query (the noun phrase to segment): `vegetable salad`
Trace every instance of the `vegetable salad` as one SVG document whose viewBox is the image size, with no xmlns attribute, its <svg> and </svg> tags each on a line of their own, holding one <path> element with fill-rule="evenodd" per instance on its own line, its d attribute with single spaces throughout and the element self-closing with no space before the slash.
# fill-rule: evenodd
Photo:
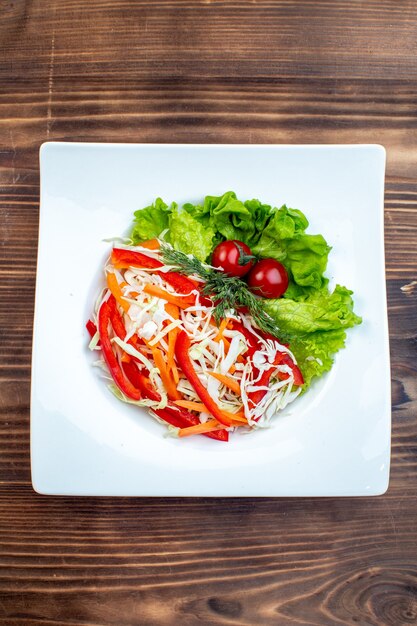
<svg viewBox="0 0 417 626">
<path fill-rule="evenodd" d="M 353 311 L 352 292 L 338 284 L 331 293 L 324 273 L 330 248 L 322 236 L 305 233 L 309 223 L 300 211 L 286 207 L 274 208 L 257 200 L 241 202 L 232 191 L 218 197 L 207 196 L 201 205 L 186 204 L 180 208 L 174 203 L 169 206 L 159 199 L 151 206 L 136 212 L 130 240 L 114 247 L 104 269 L 106 282 L 87 327 L 91 335 L 90 348 L 101 355 L 98 363 L 111 378 L 110 388 L 120 400 L 146 407 L 155 418 L 167 425 L 171 434 L 180 437 L 200 434 L 226 442 L 231 432 L 267 427 L 278 412 L 307 390 L 312 380 L 330 369 L 336 352 L 345 345 L 346 329 L 362 321 Z"/>
</svg>

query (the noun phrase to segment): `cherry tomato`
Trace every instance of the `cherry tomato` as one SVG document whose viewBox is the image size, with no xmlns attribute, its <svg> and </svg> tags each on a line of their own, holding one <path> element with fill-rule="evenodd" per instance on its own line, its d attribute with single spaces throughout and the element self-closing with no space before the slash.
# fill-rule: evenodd
<svg viewBox="0 0 417 626">
<path fill-rule="evenodd" d="M 284 266 L 274 259 L 262 259 L 256 263 L 249 273 L 248 280 L 249 287 L 257 294 L 265 298 L 278 298 L 282 296 L 287 289 L 289 280 L 287 272 Z"/>
<path fill-rule="evenodd" d="M 212 254 L 212 265 L 215 267 L 222 268 L 226 274 L 233 276 L 241 277 L 248 273 L 254 263 L 254 260 L 250 248 L 243 242 L 235 240 L 228 240 L 217 245 Z"/>
</svg>

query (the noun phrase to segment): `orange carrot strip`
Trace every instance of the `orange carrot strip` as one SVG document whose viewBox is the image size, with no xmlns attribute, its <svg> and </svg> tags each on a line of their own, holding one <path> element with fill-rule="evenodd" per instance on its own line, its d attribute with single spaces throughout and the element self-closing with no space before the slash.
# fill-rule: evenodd
<svg viewBox="0 0 417 626">
<path fill-rule="evenodd" d="M 182 400 L 178 400 L 174 403 L 181 407 L 189 410 L 193 410 L 199 412 L 209 412 L 203 403 L 196 402 L 192 401 Z M 247 423 L 243 410 L 233 413 L 222 409 L 222 413 L 234 421 L 239 422 Z"/>
<path fill-rule="evenodd" d="M 225 353 L 227 356 L 227 353 L 230 348 L 231 343 L 224 337 L 222 337 L 221 340 L 223 341 L 225 349 Z"/>
<path fill-rule="evenodd" d="M 194 304 L 194 298 L 191 302 L 190 298 L 184 297 L 185 298 L 178 297 L 161 288 L 151 284 L 146 284 L 143 289 L 144 292 L 148 294 L 165 300 L 177 306 L 182 309 L 188 308 Z"/>
<path fill-rule="evenodd" d="M 179 400 L 181 396 L 176 387 L 167 369 L 166 365 L 162 351 L 158 348 L 152 347 L 152 352 L 156 367 L 159 369 L 160 375 L 168 396 L 170 400 Z"/>
<path fill-rule="evenodd" d="M 167 367 L 169 371 L 173 370 L 174 364 L 175 364 L 174 360 L 175 348 L 176 339 L 178 332 L 178 328 L 174 328 L 168 334 L 168 346 L 167 363 Z"/>
<path fill-rule="evenodd" d="M 178 385 L 180 378 L 180 376 L 175 361 L 173 361 L 172 366 L 172 374 L 175 385 Z"/>
<path fill-rule="evenodd" d="M 209 372 L 209 374 L 218 380 L 238 395 L 240 395 L 241 391 L 239 383 L 234 379 L 226 375 L 219 373 L 213 372 Z"/>
<path fill-rule="evenodd" d="M 232 425 L 237 426 L 248 423 L 246 417 L 244 416 L 244 412 L 233 413 L 229 412 L 223 411 L 227 416 L 231 418 L 234 422 Z"/>
<path fill-rule="evenodd" d="M 165 311 L 174 319 L 179 319 L 179 316 L 180 318 L 178 306 L 168 301 L 165 305 Z"/>
<path fill-rule="evenodd" d="M 176 339 L 178 332 L 178 328 L 174 328 L 173 330 L 169 332 L 168 337 L 167 369 L 168 373 L 172 378 L 176 388 L 179 382 L 179 375 L 177 367 L 175 361 L 175 347 Z"/>
<path fill-rule="evenodd" d="M 199 402 L 190 401 L 184 400 L 178 400 L 174 403 L 183 408 L 184 408 L 197 411 L 200 412 L 207 412 L 207 410 L 204 404 Z"/>
<path fill-rule="evenodd" d="M 116 275 L 110 272 L 107 275 L 107 285 L 117 302 L 123 309 L 125 312 L 129 312 L 130 304 L 123 298 L 123 294 L 121 289 L 121 285 L 118 283 Z"/>
<path fill-rule="evenodd" d="M 160 244 L 158 240 L 155 238 L 156 239 L 151 239 L 143 242 L 139 244 L 138 245 L 144 248 L 146 248 L 152 250 L 156 250 L 160 248 Z"/>
<path fill-rule="evenodd" d="M 177 370 L 174 358 L 175 352 L 175 345 L 176 339 L 178 332 L 178 328 L 174 328 L 169 332 L 168 337 L 168 346 L 167 363 L 167 367 L 168 371 L 172 373 L 175 383 L 178 384 L 179 380 L 178 370 Z M 176 320 L 180 318 L 179 311 L 179 307 L 171 302 L 167 302 L 165 305 L 165 310 L 172 318 Z"/>
<path fill-rule="evenodd" d="M 218 342 L 222 339 L 223 333 L 226 328 L 228 324 L 228 319 L 224 317 L 220 324 L 218 333 L 214 339 L 214 341 Z"/>
<path fill-rule="evenodd" d="M 218 430 L 223 429 L 224 425 L 220 424 L 215 420 L 211 420 L 204 423 L 198 424 L 194 426 L 187 427 L 179 429 L 178 434 L 179 437 L 184 437 L 197 434 L 201 434 Z"/>
</svg>

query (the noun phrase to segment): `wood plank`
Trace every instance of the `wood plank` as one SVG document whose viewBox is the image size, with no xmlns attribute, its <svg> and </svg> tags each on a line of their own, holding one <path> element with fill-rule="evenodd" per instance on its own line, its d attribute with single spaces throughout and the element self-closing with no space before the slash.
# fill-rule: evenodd
<svg viewBox="0 0 417 626">
<path fill-rule="evenodd" d="M 395 626 L 417 623 L 417 506 L 416 502 L 417 320 L 417 249 L 415 244 L 417 232 L 417 16 L 415 0 L 301 0 L 92 0 L 86 3 L 78 0 L 13 0 L 2 3 L 0 22 L 0 624 L 7 626 L 97 626 L 231 624 L 242 626 L 340 625 Z M 38 228 L 39 178 L 38 149 L 44 140 L 239 143 L 381 143 L 388 149 L 385 206 L 385 243 L 392 372 L 393 431 L 391 484 L 387 495 L 374 499 L 169 499 L 52 498 L 35 495 L 30 486 L 29 431 L 30 365 Z"/>
<path fill-rule="evenodd" d="M 122 623 L 159 624 L 223 624 L 227 623 L 246 624 L 308 623 L 322 626 L 351 622 L 377 624 L 378 614 L 390 624 L 391 611 L 411 620 L 415 589 L 416 523 L 408 498 L 388 499 L 305 499 L 301 500 L 247 499 L 221 499 L 172 499 L 168 508 L 162 500 L 132 499 L 47 498 L 34 496 L 28 488 L 2 489 L 0 502 L 6 501 L 8 512 L 2 523 L 2 605 L 12 624 L 55 623 L 118 625 Z M 19 595 L 19 607 L 16 611 L 16 591 Z M 375 523 L 369 526 L 370 514 Z"/>
</svg>

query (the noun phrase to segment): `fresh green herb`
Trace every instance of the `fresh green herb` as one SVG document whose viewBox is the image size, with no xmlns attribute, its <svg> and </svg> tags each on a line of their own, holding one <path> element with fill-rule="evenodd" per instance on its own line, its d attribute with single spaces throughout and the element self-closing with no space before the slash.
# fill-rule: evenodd
<svg viewBox="0 0 417 626">
<path fill-rule="evenodd" d="M 246 307 L 252 317 L 255 324 L 260 330 L 278 337 L 282 337 L 279 329 L 273 320 L 264 310 L 263 301 L 251 292 L 245 282 L 238 278 L 225 275 L 223 271 L 212 268 L 204 264 L 192 255 L 187 255 L 168 246 L 163 244 L 160 249 L 164 263 L 174 268 L 177 272 L 187 275 L 197 275 L 205 281 L 202 293 L 213 300 L 215 307 L 213 315 L 218 324 L 227 314 L 231 310 L 237 312 L 240 307 Z"/>
</svg>

